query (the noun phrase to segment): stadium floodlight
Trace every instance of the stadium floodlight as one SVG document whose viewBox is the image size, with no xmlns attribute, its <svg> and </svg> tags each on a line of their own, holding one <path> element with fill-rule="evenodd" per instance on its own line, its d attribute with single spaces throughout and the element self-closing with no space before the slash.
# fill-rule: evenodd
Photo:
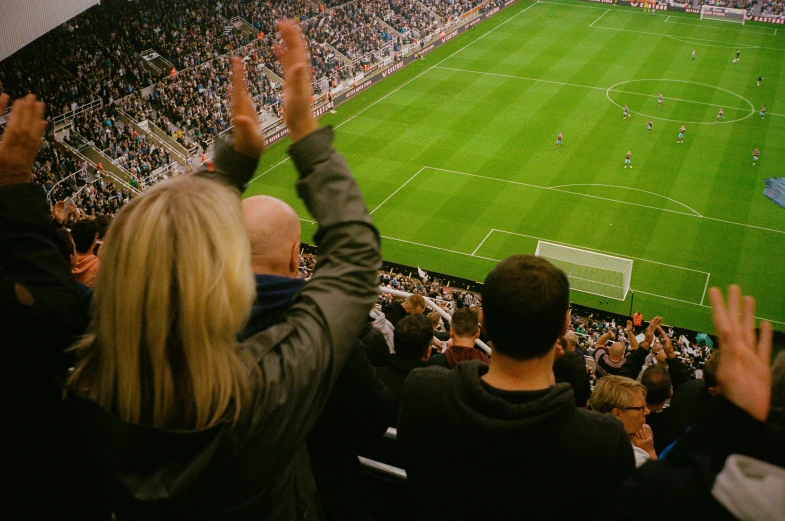
<svg viewBox="0 0 785 521">
<path fill-rule="evenodd" d="M 626 297 L 629 290 L 633 263 L 632 260 L 544 241 L 539 241 L 534 255 L 546 259 L 563 270 L 567 275 L 572 289 L 583 292 L 623 301 Z"/>
<path fill-rule="evenodd" d="M 727 22 L 745 24 L 746 17 L 746 13 L 745 9 L 740 9 L 703 5 L 702 4 L 701 9 L 700 20 L 707 19 L 723 21 Z"/>
</svg>

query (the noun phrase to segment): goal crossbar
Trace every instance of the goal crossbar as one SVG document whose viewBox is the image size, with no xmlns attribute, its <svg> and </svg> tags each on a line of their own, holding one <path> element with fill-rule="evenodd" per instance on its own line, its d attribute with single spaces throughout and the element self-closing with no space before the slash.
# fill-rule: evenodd
<svg viewBox="0 0 785 521">
<path fill-rule="evenodd" d="M 534 255 L 546 259 L 564 271 L 570 281 L 571 286 L 574 290 L 597 295 L 618 300 L 624 300 L 629 290 L 633 261 L 629 259 L 544 241 L 539 241 Z"/>
<path fill-rule="evenodd" d="M 700 19 L 702 20 L 707 19 L 735 23 L 745 24 L 746 17 L 746 13 L 745 9 L 741 9 L 722 7 L 703 5 L 701 8 Z"/>
</svg>

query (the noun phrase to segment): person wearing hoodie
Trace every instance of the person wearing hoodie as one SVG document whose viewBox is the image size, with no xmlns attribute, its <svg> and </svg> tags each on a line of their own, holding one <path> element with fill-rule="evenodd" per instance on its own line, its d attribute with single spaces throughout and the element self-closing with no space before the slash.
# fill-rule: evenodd
<svg viewBox="0 0 785 521">
<path fill-rule="evenodd" d="M 71 233 L 76 249 L 76 265 L 72 268 L 72 272 L 77 282 L 93 289 L 97 278 L 100 262 L 99 258 L 94 253 L 98 236 L 98 228 L 92 220 L 86 219 L 75 222 L 71 229 Z"/>
<path fill-rule="evenodd" d="M 469 360 L 478 360 L 487 364 L 490 358 L 484 351 L 475 345 L 475 341 L 479 338 L 480 330 L 477 315 L 469 308 L 460 308 L 452 316 L 451 325 L 449 333 L 452 344 L 445 353 L 436 354 L 427 361 L 428 365 L 438 365 L 452 370 L 459 362 Z"/>
<path fill-rule="evenodd" d="M 265 144 L 254 105 L 243 81 L 243 64 L 239 57 L 231 57 L 233 132 L 215 143 L 215 156 L 194 175 L 175 177 L 155 185 L 123 208 L 113 220 L 102 254 L 92 331 L 73 347 L 78 359 L 68 381 L 68 401 L 78 415 L 81 433 L 116 519 L 121 521 L 215 519 L 224 521 L 322 519 L 305 441 L 328 399 L 367 315 L 378 295 L 378 271 L 381 266 L 380 243 L 362 195 L 343 158 L 332 148 L 333 130 L 318 127 L 310 107 L 311 85 L 306 45 L 294 21 L 280 21 L 277 51 L 283 68 L 287 126 L 293 142 L 288 151 L 299 174 L 297 191 L 318 224 L 314 237 L 321 254 L 313 275 L 271 326 L 238 345 L 236 337 L 248 321 L 256 292 L 249 242 L 244 227 L 240 197 L 257 168 Z"/>
<path fill-rule="evenodd" d="M 492 341 L 493 354 L 488 365 L 476 360 L 462 363 L 451 371 L 439 366 L 412 370 L 404 386 L 397 434 L 414 509 L 418 519 L 485 520 L 534 519 L 583 519 L 605 494 L 580 495 L 564 493 L 564 482 L 594 483 L 606 490 L 615 489 L 635 468 L 632 448 L 622 423 L 614 417 L 576 407 L 574 395 L 569 383 L 554 384 L 553 365 L 556 340 L 566 332 L 569 321 L 569 282 L 564 272 L 540 257 L 517 255 L 500 262 L 488 275 L 482 288 L 483 307 L 478 318 Z M 443 491 L 457 494 L 433 494 L 434 483 Z"/>
</svg>

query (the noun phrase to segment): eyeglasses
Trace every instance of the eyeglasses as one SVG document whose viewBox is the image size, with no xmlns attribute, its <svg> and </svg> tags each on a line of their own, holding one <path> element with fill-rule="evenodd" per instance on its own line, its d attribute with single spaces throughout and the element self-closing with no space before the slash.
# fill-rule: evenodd
<svg viewBox="0 0 785 521">
<path fill-rule="evenodd" d="M 634 407 L 618 407 L 618 409 L 623 410 L 635 410 L 642 411 L 647 407 L 645 406 L 638 406 Z"/>
</svg>

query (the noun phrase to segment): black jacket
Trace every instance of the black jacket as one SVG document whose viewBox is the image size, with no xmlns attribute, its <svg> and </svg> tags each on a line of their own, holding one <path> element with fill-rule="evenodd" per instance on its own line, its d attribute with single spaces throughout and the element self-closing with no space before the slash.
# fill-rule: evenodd
<svg viewBox="0 0 785 521">
<path fill-rule="evenodd" d="M 393 413 L 389 419 L 389 426 L 396 426 L 401 405 L 401 398 L 403 391 L 405 381 L 413 369 L 418 368 L 426 367 L 426 362 L 422 361 L 408 361 L 399 357 L 397 354 L 393 354 L 390 358 L 387 366 L 376 370 L 380 379 L 388 388 L 391 392 L 393 400 Z"/>
<path fill-rule="evenodd" d="M 378 296 L 377 277 L 381 262 L 378 238 L 358 187 L 342 159 L 332 147 L 332 132 L 324 127 L 290 146 L 290 153 L 300 175 L 297 191 L 320 226 L 313 237 L 320 247 L 319 263 L 312 277 L 274 324 L 238 346 L 256 361 L 260 371 L 253 400 L 244 409 L 238 425 L 219 425 L 200 431 L 158 429 L 125 422 L 93 403 L 73 396 L 73 403 L 80 413 L 82 428 L 118 520 L 160 520 L 214 519 L 224 521 L 271 519 L 319 519 L 320 509 L 305 445 L 306 436 L 318 419 L 370 309 Z M 242 188 L 252 176 L 258 161 L 234 154 L 229 143 L 219 142 L 213 176 Z"/>
<path fill-rule="evenodd" d="M 2 454 L 4 470 L 12 478 L 4 490 L 3 513 L 10 519 L 86 519 L 94 515 L 83 508 L 97 506 L 97 500 L 88 496 L 96 487 L 84 484 L 90 476 L 82 474 L 80 465 L 85 458 L 79 455 L 71 419 L 61 403 L 63 375 L 72 362 L 66 350 L 79 335 L 83 334 L 88 322 L 87 311 L 57 238 L 43 189 L 34 184 L 20 184 L 0 187 L 0 329 L 2 335 L 3 361 L 8 369 L 2 377 L 6 416 L 14 427 L 6 429 L 6 449 Z"/>
<path fill-rule="evenodd" d="M 570 493 L 570 484 L 582 483 L 612 491 L 635 467 L 631 444 L 622 424 L 612 416 L 576 408 L 570 384 L 558 384 L 542 391 L 510 392 L 493 389 L 481 380 L 489 366 L 476 361 L 460 363 L 453 371 L 438 367 L 414 370 L 406 381 L 398 427 L 398 437 L 415 511 L 420 519 L 435 520 L 582 519 L 597 506 L 597 498 L 606 494 L 583 495 Z M 451 494 L 432 495 L 435 488 Z"/>
</svg>

